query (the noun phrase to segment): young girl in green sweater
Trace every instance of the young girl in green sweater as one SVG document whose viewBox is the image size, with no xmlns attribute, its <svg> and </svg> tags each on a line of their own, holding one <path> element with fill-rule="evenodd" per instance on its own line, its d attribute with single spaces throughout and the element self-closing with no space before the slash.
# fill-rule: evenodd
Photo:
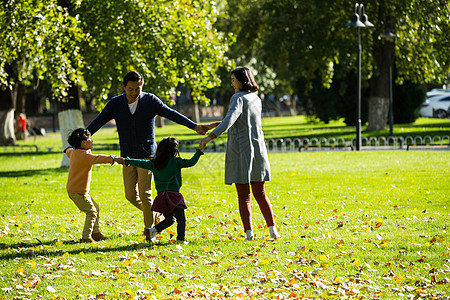
<svg viewBox="0 0 450 300">
<path fill-rule="evenodd" d="M 189 159 L 179 158 L 178 143 L 177 139 L 170 137 L 166 137 L 158 144 L 155 158 L 149 160 L 126 158 L 115 158 L 116 162 L 128 166 L 130 165 L 141 168 L 150 170 L 154 173 L 155 185 L 158 193 L 152 205 L 152 211 L 163 213 L 165 219 L 153 227 L 144 229 L 147 242 L 152 242 L 156 234 L 173 225 L 176 219 L 177 225 L 177 243 L 181 243 L 185 244 L 185 234 L 186 220 L 184 211 L 187 207 L 180 191 L 182 183 L 181 169 L 194 166 L 198 161 L 200 156 L 204 154 L 202 151 L 204 147 L 197 149 L 194 155 Z"/>
</svg>

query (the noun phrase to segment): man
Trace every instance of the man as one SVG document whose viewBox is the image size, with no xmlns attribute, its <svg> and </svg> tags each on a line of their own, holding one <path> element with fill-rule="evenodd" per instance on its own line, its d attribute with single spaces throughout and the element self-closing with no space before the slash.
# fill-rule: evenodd
<svg viewBox="0 0 450 300">
<path fill-rule="evenodd" d="M 119 137 L 121 156 L 126 157 L 142 159 L 153 157 L 156 150 L 156 146 L 154 129 L 155 125 L 155 117 L 158 115 L 194 130 L 198 133 L 204 135 L 209 129 L 208 125 L 198 125 L 189 119 L 166 105 L 157 97 L 154 94 L 142 92 L 142 88 L 144 83 L 144 78 L 140 73 L 132 71 L 127 74 L 123 80 L 124 94 L 112 98 L 106 105 L 99 115 L 86 127 L 93 136 L 101 127 L 111 120 L 115 119 Z M 152 200 L 151 186 L 152 176 L 151 171 L 131 166 L 123 166 L 123 177 L 126 199 L 137 208 L 143 211 L 145 228 L 144 233 L 149 241 L 149 228 L 151 228 L 154 221 L 154 217 L 151 210 Z"/>
</svg>

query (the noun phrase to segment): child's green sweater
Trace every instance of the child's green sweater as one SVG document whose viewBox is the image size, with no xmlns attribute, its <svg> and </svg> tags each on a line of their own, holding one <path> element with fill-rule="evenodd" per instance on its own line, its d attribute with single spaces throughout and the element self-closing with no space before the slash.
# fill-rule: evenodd
<svg viewBox="0 0 450 300">
<path fill-rule="evenodd" d="M 141 168 L 150 170 L 154 173 L 155 185 L 157 192 L 168 191 L 174 191 L 179 192 L 182 185 L 181 169 L 191 167 L 195 165 L 199 161 L 200 156 L 204 154 L 201 150 L 197 149 L 195 154 L 189 159 L 184 159 L 179 157 L 175 157 L 171 158 L 163 168 L 159 170 L 156 170 L 153 162 L 149 160 L 126 158 L 125 163 L 126 166 L 130 165 Z"/>
</svg>

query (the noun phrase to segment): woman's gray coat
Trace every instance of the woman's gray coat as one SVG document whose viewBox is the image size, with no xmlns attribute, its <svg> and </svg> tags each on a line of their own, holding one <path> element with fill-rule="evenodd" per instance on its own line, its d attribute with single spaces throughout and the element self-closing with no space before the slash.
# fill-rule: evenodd
<svg viewBox="0 0 450 300">
<path fill-rule="evenodd" d="M 226 116 L 220 124 L 211 132 L 217 136 L 228 130 L 228 137 L 226 149 L 225 170 L 225 184 L 240 183 L 247 183 L 255 181 L 270 181 L 270 167 L 261 124 L 261 117 L 262 105 L 261 100 L 256 93 L 242 91 L 232 95 L 228 112 Z"/>
</svg>

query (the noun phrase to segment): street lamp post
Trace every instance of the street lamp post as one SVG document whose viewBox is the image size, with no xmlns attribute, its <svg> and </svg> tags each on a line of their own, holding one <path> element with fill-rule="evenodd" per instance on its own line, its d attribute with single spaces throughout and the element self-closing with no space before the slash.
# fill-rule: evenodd
<svg viewBox="0 0 450 300">
<path fill-rule="evenodd" d="M 394 42 L 395 42 L 396 35 L 392 32 L 389 25 L 388 24 L 385 31 L 381 36 L 381 38 L 385 40 L 388 44 L 388 71 L 389 93 L 389 136 L 392 137 L 394 136 L 393 131 L 393 105 L 392 84 L 392 56 L 391 51 L 392 53 L 391 47 L 392 47 Z"/>
<path fill-rule="evenodd" d="M 361 146 L 361 54 L 362 50 L 361 41 L 361 35 L 360 31 L 361 27 L 373 27 L 372 23 L 368 21 L 368 17 L 364 12 L 364 5 L 356 3 L 355 6 L 355 10 L 354 14 L 352 14 L 350 22 L 347 23 L 346 26 L 353 27 L 358 27 L 358 96 L 357 113 L 356 136 L 356 150 L 360 152 Z"/>
</svg>

